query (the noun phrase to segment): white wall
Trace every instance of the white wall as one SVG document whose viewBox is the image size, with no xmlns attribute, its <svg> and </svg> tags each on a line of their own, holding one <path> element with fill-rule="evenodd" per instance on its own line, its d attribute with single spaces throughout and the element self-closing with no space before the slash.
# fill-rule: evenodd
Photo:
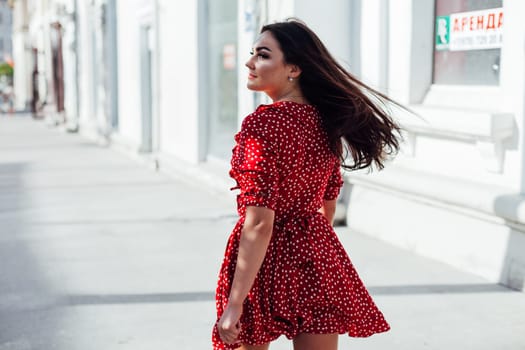
<svg viewBox="0 0 525 350">
<path fill-rule="evenodd" d="M 192 1 L 176 2 L 164 0 L 158 2 L 159 50 L 159 89 L 160 137 L 160 151 L 192 163 L 199 162 L 199 109 L 206 100 L 198 95 L 199 70 L 198 63 L 199 46 L 198 33 L 198 1 Z"/>
<path fill-rule="evenodd" d="M 300 1 L 295 1 L 295 11 L 294 15 L 305 22 L 319 37 L 334 57 L 340 61 L 345 67 L 349 68 L 351 39 L 349 36 L 352 15 L 350 1 L 344 0 L 335 0 L 331 1 L 328 7 L 326 2 L 315 0 L 302 0 Z"/>
<path fill-rule="evenodd" d="M 514 187 L 518 188 L 522 194 L 525 194 L 525 142 L 524 138 L 525 122 L 525 23 L 522 16 L 525 12 L 525 2 L 521 1 L 504 1 L 505 11 L 505 29 L 501 60 L 500 83 L 501 87 L 502 103 L 505 108 L 514 115 L 518 131 L 513 141 L 507 144 L 508 150 L 506 155 L 505 166 L 505 173 L 513 173 L 517 175 L 513 182 Z"/>
<path fill-rule="evenodd" d="M 294 9 L 294 5 L 299 1 L 296 0 L 267 0 L 267 8 L 268 12 L 264 18 L 266 18 L 266 23 L 271 23 L 277 21 L 281 21 L 288 17 L 295 15 Z"/>
<path fill-rule="evenodd" d="M 361 50 L 360 48 L 361 70 L 361 79 L 367 84 L 383 92 L 387 92 L 387 80 L 386 72 L 383 68 L 388 56 L 388 42 L 384 32 L 384 27 L 389 24 L 383 21 L 382 10 L 381 6 L 385 4 L 383 0 L 370 0 L 362 3 L 360 16 L 362 17 L 360 34 Z"/>
<path fill-rule="evenodd" d="M 77 47 L 76 32 L 75 28 L 76 24 L 71 16 L 65 16 L 59 19 L 63 27 L 63 39 L 62 46 L 64 77 L 64 105 L 68 127 L 72 130 L 76 130 L 78 127 L 78 103 L 79 103 L 77 95 L 78 78 L 77 73 Z M 70 0 L 60 0 L 56 3 L 62 3 L 68 13 L 73 13 L 75 9 L 74 1 Z"/>
<path fill-rule="evenodd" d="M 199 44 L 198 35 L 198 1 L 177 2 L 164 0 L 158 2 L 159 48 L 159 89 L 160 137 L 160 151 L 192 163 L 197 163 L 199 159 L 199 104 L 206 103 L 205 98 L 198 95 L 199 66 L 198 51 Z"/>
<path fill-rule="evenodd" d="M 79 120 L 80 128 L 84 131 L 95 128 L 94 110 L 93 105 L 94 96 L 93 91 L 94 78 L 93 65 L 93 54 L 92 29 L 90 14 L 90 7 L 89 2 L 77 1 L 78 49 L 78 61 L 79 111 Z"/>
<path fill-rule="evenodd" d="M 119 115 L 118 136 L 122 142 L 133 149 L 138 150 L 141 140 L 141 116 L 140 79 L 139 28 L 137 18 L 137 5 L 136 1 L 119 0 L 116 5 L 117 9 L 117 15 L 118 71 L 118 85 Z"/>
<path fill-rule="evenodd" d="M 407 104 L 411 102 L 409 98 L 410 94 L 411 52 L 412 26 L 412 2 L 415 0 L 397 0 L 395 6 L 390 6 L 388 39 L 389 47 L 388 92 L 391 97 L 402 103 Z M 362 53 L 368 50 L 363 46 Z M 363 13 L 364 18 L 367 15 Z M 366 61 L 363 60 L 363 66 Z"/>
<path fill-rule="evenodd" d="M 15 3 L 13 14 L 13 57 L 16 67 L 14 71 L 15 110 L 24 110 L 29 107 L 29 104 L 32 97 L 31 94 L 31 74 L 33 66 L 29 45 L 29 34 L 27 30 L 28 13 L 27 12 L 27 5 L 26 1 L 20 1 Z"/>
</svg>

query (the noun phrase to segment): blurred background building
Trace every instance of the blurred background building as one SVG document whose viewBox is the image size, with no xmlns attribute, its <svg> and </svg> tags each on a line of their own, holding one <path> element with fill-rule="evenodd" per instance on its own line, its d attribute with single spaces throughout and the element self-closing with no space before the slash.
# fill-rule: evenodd
<svg viewBox="0 0 525 350">
<path fill-rule="evenodd" d="M 260 25 L 293 16 L 303 19 L 322 39 L 337 59 L 357 77 L 419 113 L 420 117 L 394 110 L 404 128 L 405 141 L 401 154 L 379 174 L 346 173 L 347 182 L 341 198 L 347 225 L 359 231 L 518 289 L 524 288 L 525 266 L 525 154 L 524 150 L 525 102 L 525 2 L 514 0 L 299 0 L 12 0 L 16 109 L 29 111 L 53 123 L 154 162 L 161 169 L 176 169 L 228 189 L 227 171 L 234 136 L 243 118 L 259 104 L 268 102 L 265 97 L 245 89 L 246 61 Z"/>
<path fill-rule="evenodd" d="M 10 7 L 6 0 L 0 0 L 0 62 L 6 62 L 12 60 L 12 43 L 11 39 L 12 25 L 12 12 Z"/>
<path fill-rule="evenodd" d="M 12 10 L 7 1 L 5 0 L 0 0 L 0 113 L 13 112 L 13 96 L 12 85 L 13 71 L 12 48 Z"/>
</svg>

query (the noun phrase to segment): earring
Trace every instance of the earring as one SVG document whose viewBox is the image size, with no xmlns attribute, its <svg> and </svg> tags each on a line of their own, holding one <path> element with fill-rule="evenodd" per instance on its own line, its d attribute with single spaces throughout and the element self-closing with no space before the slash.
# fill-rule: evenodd
<svg viewBox="0 0 525 350">
<path fill-rule="evenodd" d="M 291 77 L 288 77 L 288 81 L 291 82 L 295 79 Z"/>
</svg>

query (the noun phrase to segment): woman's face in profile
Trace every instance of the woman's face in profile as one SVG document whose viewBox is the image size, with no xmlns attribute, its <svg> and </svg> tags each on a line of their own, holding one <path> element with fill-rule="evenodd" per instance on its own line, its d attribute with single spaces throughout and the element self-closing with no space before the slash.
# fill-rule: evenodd
<svg viewBox="0 0 525 350">
<path fill-rule="evenodd" d="M 291 67 L 284 62 L 284 56 L 277 41 L 269 31 L 266 31 L 261 34 L 254 44 L 249 60 L 245 64 L 249 71 L 247 85 L 248 89 L 256 91 L 261 91 L 267 93 L 270 97 L 277 96 L 289 83 L 288 79 Z"/>
</svg>

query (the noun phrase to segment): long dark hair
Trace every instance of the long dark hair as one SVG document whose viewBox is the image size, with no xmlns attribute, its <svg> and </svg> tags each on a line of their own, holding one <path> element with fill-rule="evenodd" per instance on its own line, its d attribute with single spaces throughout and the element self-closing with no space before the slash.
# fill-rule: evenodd
<svg viewBox="0 0 525 350">
<path fill-rule="evenodd" d="M 284 55 L 285 63 L 297 65 L 302 71 L 298 80 L 303 96 L 319 110 L 333 151 L 341 160 L 342 166 L 346 169 L 354 170 L 368 168 L 373 164 L 379 169 L 385 167 L 383 163 L 387 156 L 397 153 L 401 136 L 400 127 L 390 116 L 388 107 L 390 103 L 403 107 L 383 94 L 371 88 L 360 81 L 346 70 L 335 60 L 315 33 L 299 20 L 291 17 L 286 21 L 266 25 L 262 27 L 261 33 L 269 31 L 278 42 Z M 352 156 L 353 164 L 345 164 L 347 151 Z"/>
</svg>

